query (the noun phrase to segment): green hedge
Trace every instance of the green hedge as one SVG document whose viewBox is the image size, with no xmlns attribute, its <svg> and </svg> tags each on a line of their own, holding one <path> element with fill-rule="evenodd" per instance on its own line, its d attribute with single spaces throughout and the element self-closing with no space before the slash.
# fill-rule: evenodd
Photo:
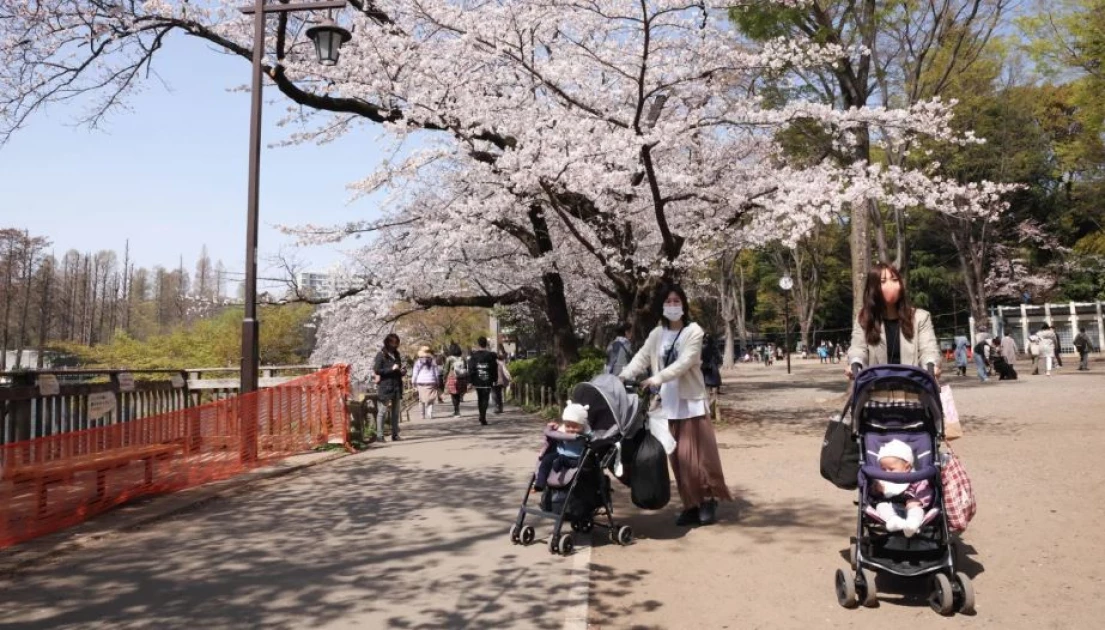
<svg viewBox="0 0 1105 630">
<path fill-rule="evenodd" d="M 509 364 L 512 379 L 516 385 L 528 385 L 534 387 L 556 387 L 557 373 L 555 361 L 551 356 L 540 356 L 535 358 L 514 361 Z"/>
<path fill-rule="evenodd" d="M 557 380 L 557 390 L 558 398 L 566 401 L 572 389 L 579 383 L 588 381 L 604 371 L 606 362 L 604 358 L 585 358 L 569 366 Z"/>
</svg>

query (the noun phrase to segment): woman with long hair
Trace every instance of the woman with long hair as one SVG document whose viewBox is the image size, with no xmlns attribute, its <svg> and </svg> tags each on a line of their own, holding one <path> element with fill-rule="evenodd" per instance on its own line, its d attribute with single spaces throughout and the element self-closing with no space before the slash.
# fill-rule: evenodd
<svg viewBox="0 0 1105 630">
<path fill-rule="evenodd" d="M 684 509 L 676 521 L 678 526 L 707 525 L 716 522 L 718 500 L 733 500 L 725 482 L 715 435 L 710 419 L 708 396 L 701 367 L 704 332 L 699 325 L 691 322 L 686 294 L 679 285 L 669 285 L 659 292 L 655 307 L 661 323 L 653 329 L 641 348 L 619 375 L 622 380 L 630 380 L 651 368 L 652 375 L 641 385 L 659 390 L 659 403 L 668 419 L 670 432 L 676 441 L 676 448 L 669 458 Z"/>
<path fill-rule="evenodd" d="M 911 304 L 902 274 L 894 265 L 878 262 L 868 273 L 864 294 L 863 306 L 854 325 L 846 370 L 847 378 L 853 378 L 852 364 L 857 363 L 864 367 L 882 364 L 901 364 L 922 367 L 933 364 L 937 377 L 941 371 L 941 357 L 930 313 Z"/>
</svg>

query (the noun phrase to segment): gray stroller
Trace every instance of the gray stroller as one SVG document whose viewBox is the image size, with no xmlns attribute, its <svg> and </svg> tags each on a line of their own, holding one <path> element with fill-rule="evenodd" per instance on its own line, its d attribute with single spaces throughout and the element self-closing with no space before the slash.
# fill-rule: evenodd
<svg viewBox="0 0 1105 630">
<path fill-rule="evenodd" d="M 531 475 L 515 521 L 510 530 L 510 539 L 514 544 L 531 545 L 537 537 L 534 527 L 526 524 L 527 517 L 550 519 L 555 522 L 547 544 L 551 553 L 567 556 L 575 549 L 572 534 L 562 533 L 562 525 L 568 521 L 573 531 L 589 533 L 595 525 L 608 529 L 611 541 L 621 545 L 629 545 L 633 536 L 631 527 L 614 523 L 610 480 L 606 473 L 607 469 L 613 471 L 619 454 L 619 443 L 632 437 L 643 427 L 645 410 L 635 393 L 627 392 L 627 386 L 613 375 L 604 374 L 574 388 L 569 398 L 574 402 L 588 406 L 588 420 L 592 433 L 579 439 L 587 440 L 577 466 L 559 468 L 550 472 L 538 506 L 529 506 L 529 500 L 537 480 L 537 472 Z M 555 448 L 554 442 L 577 437 L 546 429 L 546 449 Z"/>
</svg>

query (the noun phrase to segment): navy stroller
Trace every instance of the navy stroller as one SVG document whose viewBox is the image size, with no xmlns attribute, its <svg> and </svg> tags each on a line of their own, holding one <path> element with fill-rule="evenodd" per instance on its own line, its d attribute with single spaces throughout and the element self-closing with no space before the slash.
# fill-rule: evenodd
<svg viewBox="0 0 1105 630">
<path fill-rule="evenodd" d="M 945 616 L 956 611 L 969 614 L 974 612 L 974 594 L 970 579 L 956 568 L 957 553 L 948 528 L 940 470 L 944 462 L 940 453 L 940 444 L 945 434 L 939 385 L 929 371 L 905 365 L 878 365 L 857 372 L 853 393 L 850 401 L 852 430 L 862 454 L 858 482 L 858 512 L 856 536 L 850 541 L 850 571 L 837 570 L 835 580 L 837 601 L 846 608 L 877 605 L 876 571 L 904 577 L 927 577 L 933 581 L 929 605 Z M 901 484 L 927 480 L 933 491 L 933 501 L 924 514 L 921 527 L 911 538 L 898 531 L 889 531 L 875 509 L 870 487 L 875 480 Z M 882 471 L 877 454 L 881 447 L 893 440 L 900 440 L 910 447 L 914 455 L 913 471 L 904 473 Z"/>
<path fill-rule="evenodd" d="M 568 521 L 573 531 L 590 532 L 595 525 L 608 529 L 611 541 L 625 546 L 632 542 L 632 528 L 614 523 L 610 480 L 605 471 L 613 468 L 619 450 L 617 446 L 622 440 L 633 437 L 643 426 L 644 407 L 617 377 L 604 373 L 588 382 L 577 385 L 569 397 L 572 401 L 589 407 L 587 416 L 591 432 L 586 441 L 578 466 L 554 470 L 549 476 L 538 507 L 529 506 L 529 500 L 537 479 L 536 471 L 531 475 L 515 521 L 510 530 L 510 538 L 513 543 L 528 545 L 536 540 L 536 531 L 526 523 L 527 516 L 554 520 L 554 528 L 547 542 L 551 554 L 570 555 L 574 549 L 572 535 L 561 531 L 564 523 Z M 546 429 L 546 439 L 561 440 L 577 437 Z M 555 448 L 550 441 L 545 448 Z"/>
</svg>

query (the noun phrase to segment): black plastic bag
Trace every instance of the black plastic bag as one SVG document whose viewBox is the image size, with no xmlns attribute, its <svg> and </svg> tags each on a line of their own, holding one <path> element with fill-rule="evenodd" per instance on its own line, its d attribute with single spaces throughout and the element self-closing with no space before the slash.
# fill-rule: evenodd
<svg viewBox="0 0 1105 630">
<path fill-rule="evenodd" d="M 858 487 L 858 475 L 860 467 L 860 451 L 858 443 L 852 434 L 851 425 L 847 422 L 833 420 L 829 421 L 821 448 L 820 461 L 820 475 L 840 489 L 853 490 Z"/>
<path fill-rule="evenodd" d="M 658 439 L 650 433 L 643 431 L 644 435 L 634 454 L 632 472 L 630 480 L 631 496 L 633 504 L 642 509 L 651 510 L 658 510 L 666 506 L 670 500 L 670 480 L 667 455 Z"/>
</svg>

